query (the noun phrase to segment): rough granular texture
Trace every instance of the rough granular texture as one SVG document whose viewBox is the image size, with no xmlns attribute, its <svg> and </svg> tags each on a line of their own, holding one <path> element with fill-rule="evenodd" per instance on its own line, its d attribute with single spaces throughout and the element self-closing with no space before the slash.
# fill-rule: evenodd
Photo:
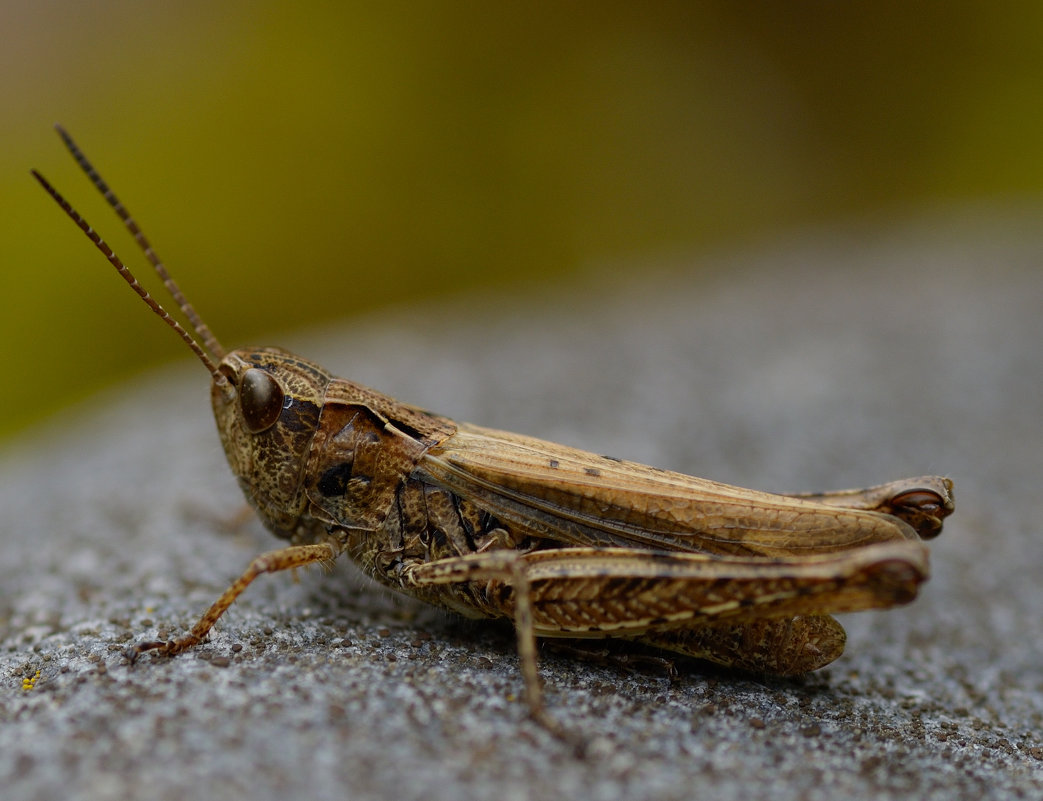
<svg viewBox="0 0 1043 801">
<path fill-rule="evenodd" d="M 1043 238 L 1026 226 L 973 226 L 969 218 L 899 231 L 858 231 L 778 245 L 771 250 L 646 271 L 638 283 L 608 282 L 597 273 L 569 287 L 443 301 L 281 343 L 343 374 L 440 413 L 746 486 L 781 491 L 860 486 L 922 473 L 948 473 L 956 482 L 957 510 L 932 548 L 933 578 L 909 608 L 846 617 L 849 651 L 829 668 L 798 680 L 760 679 L 681 662 L 672 680 L 654 662 L 580 659 L 570 650 L 544 649 L 541 666 L 551 712 L 588 743 L 581 757 L 526 719 L 511 631 L 497 626 L 466 623 L 392 595 L 359 577 L 349 565 L 259 579 L 222 620 L 207 644 L 174 660 L 146 656 L 130 668 L 120 654 L 130 643 L 181 633 L 258 551 L 276 546 L 255 523 L 234 524 L 243 502 L 221 454 L 208 405 L 208 376 L 194 363 L 109 392 L 9 445 L 0 468 L 0 780 L 5 799 L 248 797 L 252 799 L 692 799 L 1043 798 L 1043 535 L 1043 356 Z M 142 310 L 142 326 L 159 324 Z"/>
</svg>

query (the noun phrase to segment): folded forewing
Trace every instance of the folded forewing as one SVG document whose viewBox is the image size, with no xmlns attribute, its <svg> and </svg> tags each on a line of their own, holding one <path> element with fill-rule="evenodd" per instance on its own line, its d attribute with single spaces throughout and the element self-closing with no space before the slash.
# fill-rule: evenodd
<svg viewBox="0 0 1043 801">
<path fill-rule="evenodd" d="M 819 553 L 834 553 L 879 542 L 920 542 L 912 528 L 897 518 L 877 512 L 843 508 L 794 497 L 754 491 L 586 452 L 506 432 L 461 423 L 457 432 L 425 453 L 413 475 L 469 498 L 517 530 L 565 544 L 607 546 L 637 545 L 659 549 L 693 551 L 710 554 L 790 557 Z"/>
</svg>

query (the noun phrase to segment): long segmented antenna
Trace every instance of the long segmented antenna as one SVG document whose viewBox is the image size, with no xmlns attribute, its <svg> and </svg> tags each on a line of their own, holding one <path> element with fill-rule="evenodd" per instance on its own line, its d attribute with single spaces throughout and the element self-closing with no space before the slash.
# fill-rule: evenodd
<svg viewBox="0 0 1043 801">
<path fill-rule="evenodd" d="M 212 359 L 180 323 L 173 319 L 160 303 L 155 300 L 93 228 L 86 221 L 54 188 L 36 169 L 30 172 L 62 209 L 77 225 L 115 268 L 120 275 L 142 299 L 154 313 L 178 333 L 211 374 L 216 384 L 222 387 L 226 393 L 234 392 L 228 379 L 220 372 Z"/>
<path fill-rule="evenodd" d="M 109 204 L 113 208 L 149 261 L 164 284 L 167 290 L 196 332 L 205 348 L 218 359 L 222 359 L 226 352 L 186 298 L 128 211 L 62 126 L 55 123 L 55 129 L 77 163 Z"/>
</svg>

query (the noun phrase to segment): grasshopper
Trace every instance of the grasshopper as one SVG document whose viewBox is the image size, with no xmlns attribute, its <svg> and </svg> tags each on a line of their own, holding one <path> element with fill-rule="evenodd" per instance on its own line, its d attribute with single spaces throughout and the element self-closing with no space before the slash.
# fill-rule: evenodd
<svg viewBox="0 0 1043 801">
<path fill-rule="evenodd" d="M 865 489 L 795 496 L 759 492 L 599 455 L 513 433 L 452 421 L 334 375 L 315 363 L 275 347 L 225 350 L 186 299 L 133 219 L 66 132 L 56 127 L 67 148 L 129 230 L 196 334 L 193 338 L 141 285 L 103 240 L 37 171 L 31 173 L 146 303 L 186 342 L 211 375 L 211 404 L 227 459 L 248 501 L 270 532 L 290 544 L 258 556 L 185 635 L 169 641 L 142 642 L 127 652 L 131 660 L 151 650 L 172 656 L 200 644 L 235 599 L 260 575 L 330 561 L 345 553 L 367 574 L 388 587 L 471 618 L 508 618 L 514 625 L 529 713 L 550 726 L 537 673 L 536 638 L 618 638 L 752 672 L 787 675 L 812 671 L 838 658 L 845 646 L 845 631 L 830 614 L 901 605 L 912 601 L 928 575 L 928 554 L 922 539 L 934 538 L 953 509 L 952 481 L 935 475 L 896 481 Z"/>
</svg>

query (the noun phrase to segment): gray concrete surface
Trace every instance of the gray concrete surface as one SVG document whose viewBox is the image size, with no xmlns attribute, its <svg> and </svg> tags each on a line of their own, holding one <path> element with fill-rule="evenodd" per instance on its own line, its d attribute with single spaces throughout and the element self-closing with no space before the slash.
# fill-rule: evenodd
<svg viewBox="0 0 1043 801">
<path fill-rule="evenodd" d="M 262 579 L 234 606 L 206 646 L 173 660 L 146 658 L 130 669 L 119 654 L 130 642 L 184 629 L 256 553 L 274 544 L 258 526 L 226 527 L 242 504 L 213 432 L 204 371 L 190 362 L 110 392 L 8 445 L 0 469 L 0 783 L 4 799 L 226 798 L 407 799 L 699 799 L 1043 798 L 1042 442 L 1043 244 L 1036 212 L 1006 223 L 969 213 L 908 226 L 825 231 L 747 252 L 699 259 L 715 278 L 695 282 L 668 264 L 626 284 L 594 271 L 558 295 L 515 293 L 456 299 L 359 320 L 348 327 L 287 338 L 281 343 L 323 361 L 336 371 L 446 414 L 744 485 L 776 490 L 858 486 L 932 471 L 956 479 L 957 512 L 932 548 L 934 576 L 914 606 L 847 617 L 849 650 L 833 667 L 797 680 L 759 679 L 683 663 L 679 679 L 546 653 L 541 665 L 553 714 L 587 738 L 589 752 L 580 758 L 526 719 L 511 634 L 492 625 L 466 624 L 360 581 L 348 565 Z M 142 326 L 160 324 L 142 309 Z"/>
</svg>

